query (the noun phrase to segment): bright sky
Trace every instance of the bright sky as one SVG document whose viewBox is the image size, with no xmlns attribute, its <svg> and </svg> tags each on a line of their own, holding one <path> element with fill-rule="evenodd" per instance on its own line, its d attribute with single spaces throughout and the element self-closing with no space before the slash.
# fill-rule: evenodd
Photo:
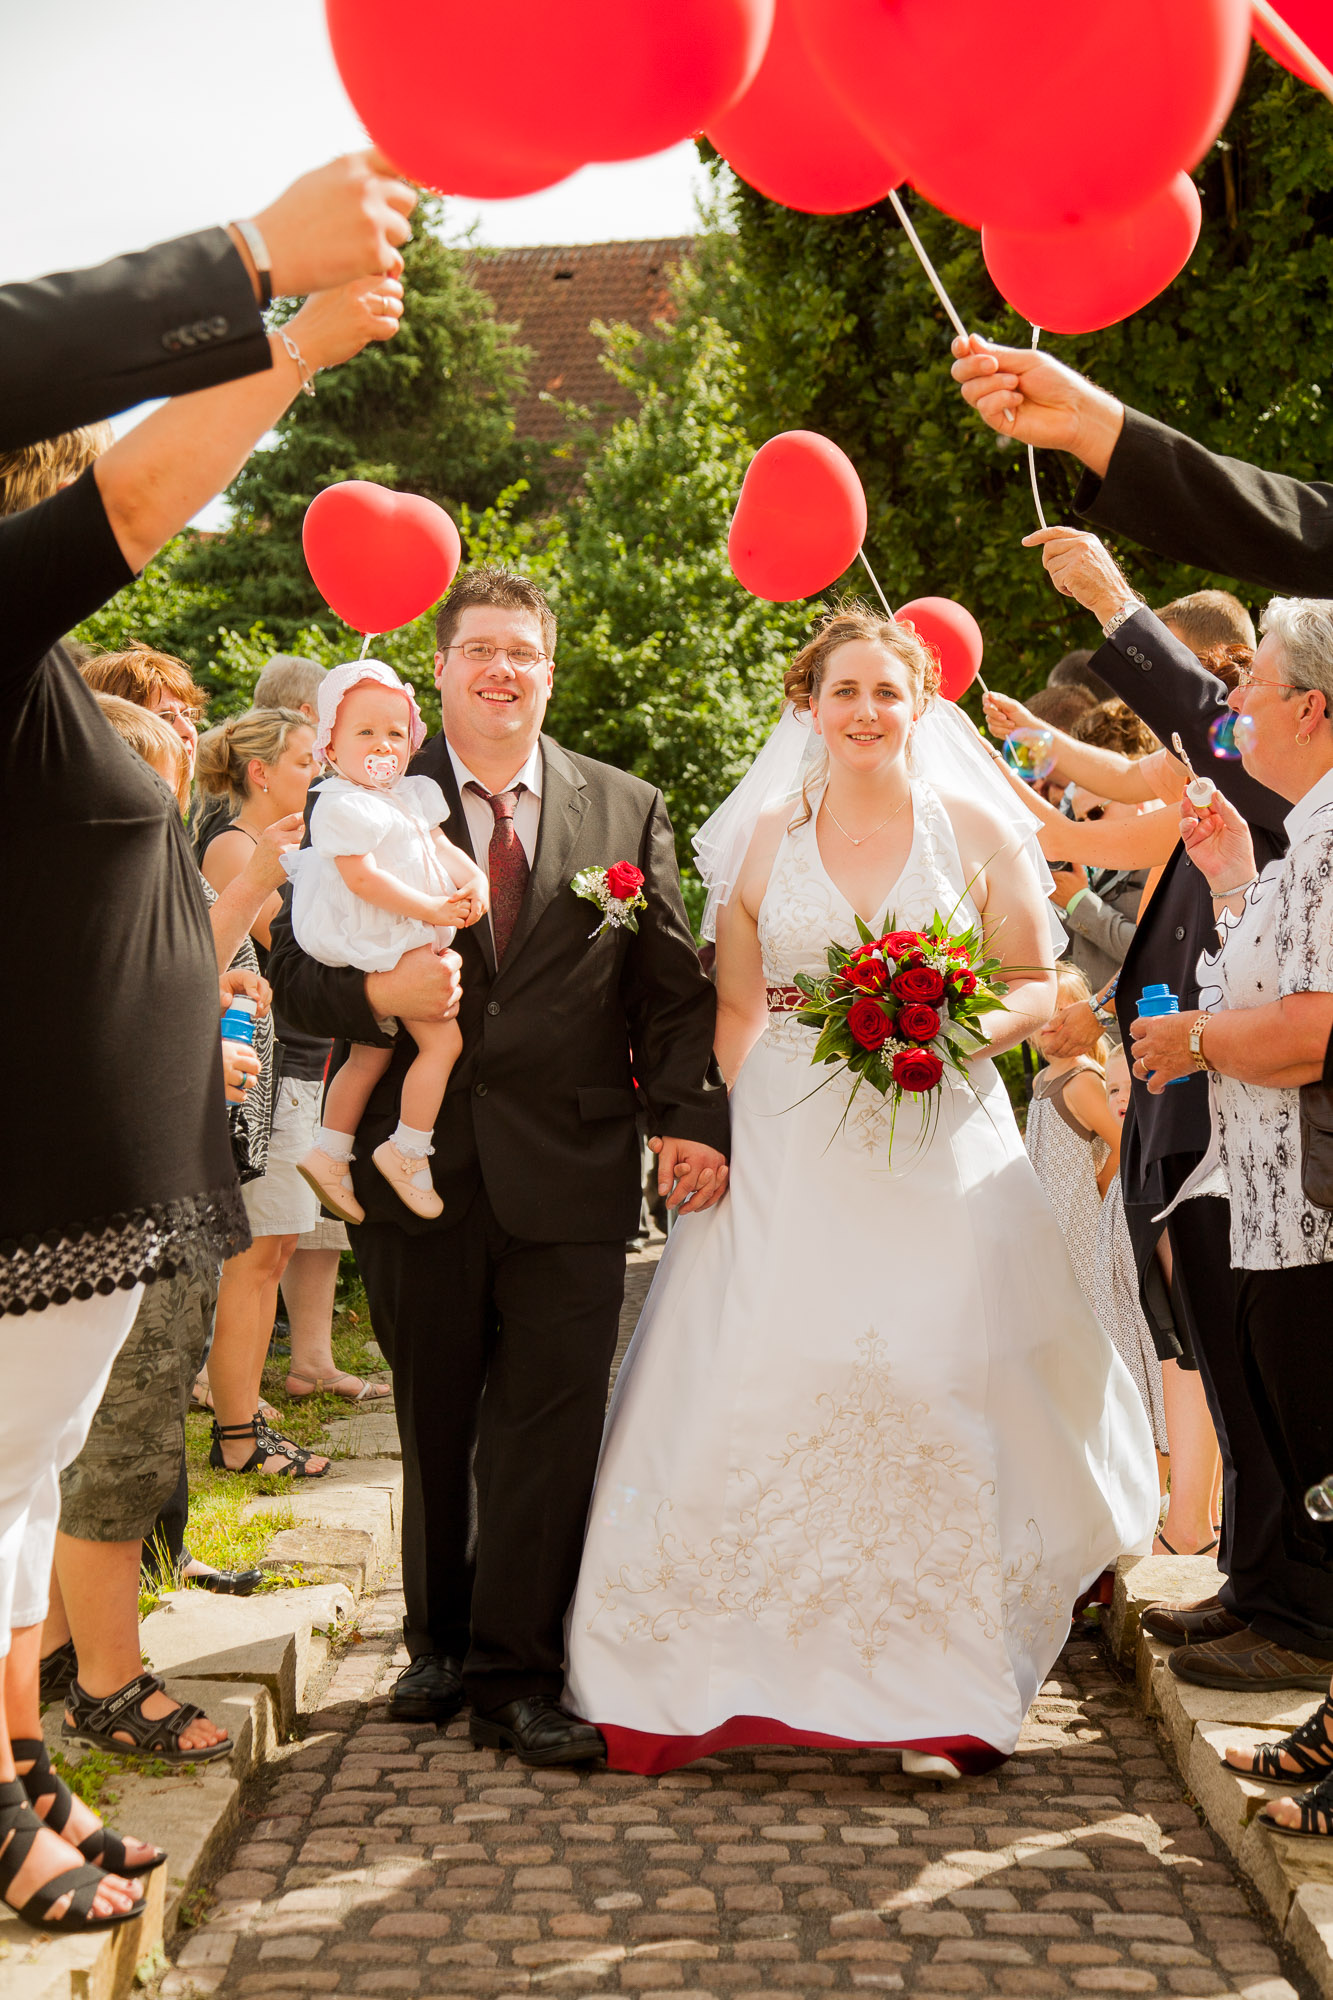
<svg viewBox="0 0 1333 2000">
<path fill-rule="evenodd" d="M 329 55 L 320 0 L 111 0 L 48 0 L 22 6 L 14 0 L 4 24 L 5 117 L 0 123 L 0 279 L 20 279 L 86 264 L 261 207 L 302 170 L 366 142 Z M 475 220 L 484 244 L 513 245 L 681 235 L 696 229 L 695 188 L 705 180 L 689 142 L 649 160 L 585 169 L 557 187 L 515 202 L 451 203 L 449 220 L 462 230 Z"/>
</svg>

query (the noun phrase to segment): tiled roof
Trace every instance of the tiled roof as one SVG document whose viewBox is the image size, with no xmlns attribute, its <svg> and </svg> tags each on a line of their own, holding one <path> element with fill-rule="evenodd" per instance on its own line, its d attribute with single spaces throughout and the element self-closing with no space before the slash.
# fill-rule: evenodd
<svg viewBox="0 0 1333 2000">
<path fill-rule="evenodd" d="M 515 411 L 519 433 L 546 443 L 561 434 L 559 412 L 541 398 L 543 393 L 589 407 L 600 422 L 609 422 L 634 408 L 633 398 L 600 366 L 601 345 L 589 330 L 591 321 L 625 322 L 648 333 L 657 319 L 671 316 L 670 284 L 672 269 L 691 253 L 694 238 L 682 238 L 477 251 L 468 260 L 469 276 L 493 298 L 501 321 L 518 323 L 521 341 L 533 350 L 528 392 Z"/>
</svg>

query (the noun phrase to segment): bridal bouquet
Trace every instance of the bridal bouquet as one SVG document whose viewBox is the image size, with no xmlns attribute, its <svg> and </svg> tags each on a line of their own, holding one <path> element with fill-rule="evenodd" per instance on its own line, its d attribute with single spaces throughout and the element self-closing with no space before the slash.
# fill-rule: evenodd
<svg viewBox="0 0 1333 2000">
<path fill-rule="evenodd" d="M 831 944 L 827 953 L 829 973 L 823 980 L 797 973 L 794 983 L 806 999 L 795 1018 L 820 1032 L 811 1062 L 838 1066 L 855 1077 L 851 1098 L 866 1081 L 897 1107 L 905 1093 L 924 1101 L 940 1087 L 946 1066 L 967 1078 L 966 1058 L 987 1044 L 976 1022 L 982 1014 L 1003 1007 L 1006 988 L 996 976 L 1002 961 L 986 955 L 983 939 L 975 927 L 953 932 L 938 911 L 925 930 L 893 930 L 878 938 L 857 918 L 861 943 L 853 949 Z"/>
</svg>

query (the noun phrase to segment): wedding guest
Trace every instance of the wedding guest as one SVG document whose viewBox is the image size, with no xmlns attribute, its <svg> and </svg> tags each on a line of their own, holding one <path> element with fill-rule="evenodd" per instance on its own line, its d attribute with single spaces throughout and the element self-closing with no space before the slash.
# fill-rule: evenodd
<svg viewBox="0 0 1333 2000">
<path fill-rule="evenodd" d="M 1079 648 L 1066 653 L 1048 673 L 1047 689 L 1074 689 L 1090 697 L 1091 705 L 1099 704 L 1111 698 L 1113 691 L 1090 667 L 1093 655 L 1091 649 Z"/>
<path fill-rule="evenodd" d="M 1333 1018 L 1333 601 L 1276 598 L 1262 614 L 1263 643 L 1229 704 L 1243 720 L 1239 748 L 1248 773 L 1289 801 L 1287 854 L 1260 867 L 1250 829 L 1223 793 L 1202 809 L 1185 800 L 1180 827 L 1191 861 L 1208 883 L 1218 915 L 1217 943 L 1201 964 L 1206 1003 L 1169 1020 L 1133 1022 L 1134 1075 L 1156 1096 L 1177 1076 L 1210 1073 L 1215 1146 L 1177 1199 L 1179 1214 L 1218 1164 L 1230 1193 L 1229 1254 L 1236 1277 L 1236 1339 L 1255 1411 L 1282 1485 L 1281 1536 L 1287 1553 L 1320 1577 L 1333 1603 L 1333 1539 L 1305 1513 L 1304 1494 L 1333 1464 L 1333 1417 L 1311 1387 L 1322 1375 L 1333 1297 L 1333 1215 L 1311 1206 L 1302 1191 L 1298 1085 L 1320 1078 Z M 1243 1629 L 1171 1656 L 1178 1676 L 1209 1686 L 1249 1685 L 1257 1678 L 1267 1646 L 1259 1631 Z M 1333 1646 L 1325 1646 L 1292 1670 L 1286 1682 L 1323 1691 L 1333 1661 Z"/>
<path fill-rule="evenodd" d="M 1172 1312 L 1190 1336 L 1181 1346 L 1199 1368 L 1223 1456 L 1224 1486 L 1219 1564 L 1225 1579 L 1219 1594 L 1194 1605 L 1153 1607 L 1143 1615 L 1146 1629 L 1181 1646 L 1238 1638 L 1246 1629 L 1268 1643 L 1233 1659 L 1238 1684 L 1264 1688 L 1305 1687 L 1333 1655 L 1333 1596 L 1327 1575 L 1282 1534 L 1283 1486 L 1268 1439 L 1258 1418 L 1238 1332 L 1237 1279 L 1230 1266 L 1228 1200 L 1208 1193 L 1176 1207 L 1165 1227 L 1172 1258 Z M 1246 818 L 1261 866 L 1284 850 L 1287 801 L 1238 761 L 1218 752 L 1213 727 L 1231 719 L 1222 683 L 1139 601 L 1099 540 L 1081 531 L 1058 528 L 1039 537 L 1051 579 L 1101 621 L 1107 641 L 1096 656 L 1097 668 L 1164 741 L 1178 731 L 1191 764 Z M 1121 1157 L 1126 1213 L 1146 1303 L 1164 1213 L 1209 1147 L 1209 1104 L 1203 1077 L 1192 1074 L 1173 1090 L 1152 1094 L 1135 1085 Z M 1127 1037 L 1143 987 L 1158 982 L 1178 996 L 1183 1015 L 1199 1005 L 1198 961 L 1216 934 L 1207 883 L 1181 847 L 1176 847 L 1142 916 L 1114 995 L 1122 1037 Z"/>
<path fill-rule="evenodd" d="M 295 1169 L 318 1129 L 322 1077 L 329 1047 L 324 1040 L 303 1035 L 278 1015 L 274 1023 L 280 1057 L 264 1174 L 245 1183 L 242 1192 L 252 1232 L 252 1247 L 226 1264 L 219 1290 L 215 1333 L 207 1369 L 214 1419 L 211 1461 L 221 1468 L 316 1478 L 327 1472 L 328 1458 L 306 1452 L 270 1427 L 260 1411 L 260 1385 L 275 1315 L 278 1285 L 299 1236 L 319 1221 L 318 1200 Z M 315 728 L 296 710 L 254 708 L 219 725 L 202 740 L 197 776 L 205 794 L 226 794 L 237 814 L 231 826 L 213 839 L 201 861 L 205 878 L 220 894 L 246 866 L 264 832 L 276 822 L 303 812 L 316 766 L 313 755 Z M 276 890 L 255 916 L 249 931 L 263 972 L 267 967 L 271 923 L 282 901 Z"/>
<path fill-rule="evenodd" d="M 176 732 L 185 748 L 189 772 L 193 776 L 198 740 L 198 726 L 207 703 L 207 694 L 194 683 L 189 668 L 180 660 L 138 644 L 124 651 L 95 654 L 79 667 L 83 678 L 93 692 L 113 695 L 162 717 Z"/>
<path fill-rule="evenodd" d="M 315 701 L 319 685 L 327 670 L 310 660 L 298 656 L 272 655 L 257 678 L 250 702 L 252 709 L 283 708 L 301 713 L 313 724 L 317 722 Z M 230 825 L 236 813 L 229 792 L 203 794 L 196 802 L 190 821 L 191 838 L 201 859 L 211 840 Z"/>
<path fill-rule="evenodd" d="M 11 1740 L 39 1736 L 39 1660 L 63 1467 L 78 1453 L 147 1283 L 211 1263 L 247 1240 L 224 1115 L 214 946 L 177 805 L 159 781 L 113 734 L 59 639 L 110 598 L 233 474 L 312 373 L 395 331 L 400 308 L 396 280 L 309 300 L 283 329 L 301 361 L 273 334 L 268 372 L 171 401 L 97 456 L 104 439 L 86 435 L 52 456 L 63 464 L 46 498 L 6 512 L 9 462 L 0 461 L 0 586 L 6 607 L 0 685 L 10 724 L 0 735 L 0 787 L 8 812 L 3 930 L 40 956 L 47 985 L 41 1007 L 19 981 L 6 984 L 0 1032 L 24 1057 L 7 1080 L 7 1109 L 15 1130 L 42 1133 L 55 1118 L 77 1143 L 25 1151 L 23 1174 L 10 1176 L 0 1254 L 0 1313 L 41 1313 L 41 1337 L 0 1343 L 0 1896 L 38 1927 L 88 1928 L 137 1919 L 144 1906 L 120 1864 L 109 1874 L 41 1824 L 16 1776 Z"/>
<path fill-rule="evenodd" d="M 1097 705 L 1096 697 L 1086 688 L 1071 686 L 1049 686 L 1032 694 L 1027 705 L 1028 712 L 1040 723 L 1062 731 L 1069 731 L 1080 716 Z"/>
<path fill-rule="evenodd" d="M 343 156 L 298 178 L 277 200 L 247 220 L 182 237 L 92 268 L 0 287 L 0 452 L 16 451 L 150 400 L 206 389 L 272 368 L 272 344 L 260 314 L 271 298 L 327 291 L 382 274 L 398 279 L 416 195 L 380 153 L 372 151 Z"/>
<path fill-rule="evenodd" d="M 1243 604 L 1233 593 L 1219 589 L 1205 589 L 1179 598 L 1160 608 L 1157 615 L 1196 655 L 1208 663 L 1210 654 L 1234 647 L 1244 647 L 1251 656 L 1258 642 L 1253 620 Z"/>
<path fill-rule="evenodd" d="M 1070 954 L 1093 990 L 1101 988 L 1118 972 L 1134 936 L 1140 904 L 1150 877 L 1149 868 L 1073 867 L 1057 874 L 1055 896 L 1071 939 Z M 1131 765 L 1160 748 L 1155 737 L 1123 702 L 1112 698 L 1080 716 L 1070 733 L 1074 741 L 1109 751 Z M 1072 803 L 1075 818 L 1106 823 L 1137 817 L 1143 804 L 1118 801 L 1076 782 Z"/>
</svg>

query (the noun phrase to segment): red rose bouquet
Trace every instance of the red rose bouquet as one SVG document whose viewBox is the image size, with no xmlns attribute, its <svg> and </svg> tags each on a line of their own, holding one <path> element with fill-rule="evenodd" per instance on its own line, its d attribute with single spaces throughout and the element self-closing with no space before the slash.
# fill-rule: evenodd
<svg viewBox="0 0 1333 2000">
<path fill-rule="evenodd" d="M 937 911 L 926 930 L 893 930 L 877 938 L 857 919 L 861 942 L 853 950 L 834 944 L 827 949 L 828 977 L 821 979 L 798 973 L 794 982 L 806 999 L 795 1018 L 820 1032 L 811 1062 L 841 1067 L 855 1078 L 847 1109 L 864 1081 L 892 1102 L 895 1122 L 900 1100 L 907 1094 L 921 1101 L 924 1119 L 928 1099 L 940 1089 L 946 1067 L 967 1080 L 966 1059 L 987 1044 L 977 1022 L 980 1015 L 1003 1007 L 1006 987 L 998 978 L 1000 959 L 987 956 L 981 934 L 973 927 L 957 933 Z"/>
</svg>

